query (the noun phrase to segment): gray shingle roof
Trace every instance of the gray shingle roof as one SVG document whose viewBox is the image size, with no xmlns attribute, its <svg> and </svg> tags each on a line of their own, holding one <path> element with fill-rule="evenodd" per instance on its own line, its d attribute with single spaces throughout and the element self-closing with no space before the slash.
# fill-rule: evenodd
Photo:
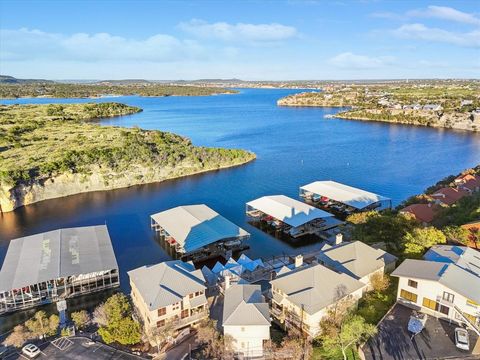
<svg viewBox="0 0 480 360">
<path fill-rule="evenodd" d="M 424 259 L 433 261 L 449 263 L 453 263 L 466 270 L 479 276 L 480 276 L 480 252 L 471 248 L 465 246 L 449 245 L 433 245 L 424 256 Z"/>
<path fill-rule="evenodd" d="M 272 286 L 278 288 L 287 295 L 289 300 L 298 306 L 303 307 L 306 312 L 310 314 L 314 314 L 327 306 L 332 304 L 344 297 L 366 286 L 366 285 L 346 274 L 333 271 L 322 265 L 316 265 L 304 268 L 299 268 L 283 274 L 271 281 Z"/>
<path fill-rule="evenodd" d="M 319 254 L 317 258 L 328 266 L 333 268 L 340 272 L 346 273 L 358 279 L 370 274 L 375 271 L 380 269 L 386 265 L 396 261 L 396 257 L 380 249 L 376 249 L 360 241 L 353 242 L 347 242 L 337 245 L 325 250 Z"/>
<path fill-rule="evenodd" d="M 193 264 L 183 262 L 178 260 L 164 262 L 154 265 L 141 267 L 128 272 L 131 281 L 132 281 L 150 310 L 154 310 L 169 305 L 179 302 L 186 296 L 191 293 L 206 290 L 205 281 L 201 270 L 196 270 Z"/>
<path fill-rule="evenodd" d="M 118 268 L 107 227 L 103 225 L 61 229 L 15 239 L 10 242 L 0 273 L 0 291 L 6 291 L 58 278 L 111 270 Z"/>
<path fill-rule="evenodd" d="M 450 289 L 480 304 L 480 277 L 460 267 L 453 263 L 447 263 L 434 261 L 406 259 L 392 274 L 393 276 L 436 281 Z"/>
<path fill-rule="evenodd" d="M 439 262 L 429 261 L 410 259 L 406 259 L 392 272 L 391 276 L 404 277 L 409 277 L 415 279 L 421 279 L 425 280 L 438 281 L 445 270 L 448 266 L 447 264 Z"/>
<path fill-rule="evenodd" d="M 232 286 L 225 291 L 223 314 L 223 326 L 238 326 L 261 325 L 270 325 L 270 317 L 268 304 L 266 303 L 262 294 L 260 285 L 242 284 L 237 284 Z"/>
<path fill-rule="evenodd" d="M 190 252 L 220 240 L 224 240 L 248 237 L 250 234 L 243 229 L 228 220 L 204 204 L 199 205 L 194 205 L 180 206 L 161 212 L 151 215 L 151 218 L 173 237 L 185 250 L 186 252 Z"/>
</svg>

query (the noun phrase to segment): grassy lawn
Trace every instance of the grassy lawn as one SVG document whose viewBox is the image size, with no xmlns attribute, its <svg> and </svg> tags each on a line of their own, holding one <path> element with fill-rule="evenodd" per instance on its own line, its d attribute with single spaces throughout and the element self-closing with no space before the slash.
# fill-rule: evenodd
<svg viewBox="0 0 480 360">
<path fill-rule="evenodd" d="M 314 345 L 312 357 L 312 360 L 343 360 L 343 355 L 341 351 L 342 350 L 338 350 L 335 354 L 330 353 L 326 353 L 321 346 L 316 346 Z M 347 359 L 350 360 L 359 360 L 361 359 L 357 352 L 354 348 L 350 348 L 347 352 Z"/>
</svg>

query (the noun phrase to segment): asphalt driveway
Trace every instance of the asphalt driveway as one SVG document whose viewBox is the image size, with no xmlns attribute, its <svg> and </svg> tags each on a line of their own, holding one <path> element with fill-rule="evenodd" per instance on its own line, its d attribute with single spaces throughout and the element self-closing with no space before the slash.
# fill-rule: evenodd
<svg viewBox="0 0 480 360">
<path fill-rule="evenodd" d="M 422 332 L 411 339 L 411 335 L 407 330 L 407 326 L 412 310 L 398 303 L 387 316 L 379 325 L 378 334 L 366 344 L 363 349 L 367 360 L 394 360 L 443 359 L 447 358 L 458 359 L 480 359 L 480 354 L 472 355 L 472 351 L 479 337 L 474 333 L 470 331 L 470 352 L 463 351 L 456 348 L 454 341 L 454 329 L 458 326 L 454 323 L 451 323 L 429 316 L 425 327 Z"/>
<path fill-rule="evenodd" d="M 126 353 L 97 342 L 93 343 L 89 342 L 89 339 L 77 337 L 67 339 L 61 338 L 43 345 L 39 346 L 42 352 L 36 359 L 75 360 L 139 360 L 141 357 Z M 10 360 L 19 359 L 23 360 L 28 358 L 19 351 L 5 356 L 5 360 Z"/>
</svg>

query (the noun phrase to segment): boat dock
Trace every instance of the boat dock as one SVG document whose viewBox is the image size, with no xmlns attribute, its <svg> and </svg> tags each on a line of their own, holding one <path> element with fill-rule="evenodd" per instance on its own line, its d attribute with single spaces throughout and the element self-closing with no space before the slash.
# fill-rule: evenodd
<svg viewBox="0 0 480 360">
<path fill-rule="evenodd" d="M 233 253 L 248 249 L 248 246 L 243 242 L 251 236 L 248 232 L 234 224 L 204 204 L 194 205 L 180 206 L 151 215 L 151 227 L 159 236 L 164 242 L 173 257 L 188 261 L 200 262 L 219 257 L 229 258 Z"/>
</svg>

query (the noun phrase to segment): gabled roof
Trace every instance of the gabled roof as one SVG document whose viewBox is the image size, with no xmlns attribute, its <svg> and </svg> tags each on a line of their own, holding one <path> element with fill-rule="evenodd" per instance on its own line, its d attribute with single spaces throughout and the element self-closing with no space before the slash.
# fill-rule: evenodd
<svg viewBox="0 0 480 360">
<path fill-rule="evenodd" d="M 270 316 L 268 304 L 266 303 L 262 294 L 260 285 L 242 284 L 236 284 L 227 289 L 224 296 L 223 321 L 223 326 L 239 326 L 262 325 L 270 325 Z"/>
<path fill-rule="evenodd" d="M 278 288 L 287 295 L 288 300 L 300 307 L 310 314 L 314 314 L 350 294 L 366 286 L 366 285 L 346 274 L 333 271 L 322 265 L 318 264 L 313 266 L 298 268 L 277 276 L 277 278 L 271 281 L 272 286 Z"/>
<path fill-rule="evenodd" d="M 246 204 L 249 206 L 273 217 L 293 227 L 297 227 L 316 219 L 320 219 L 324 218 L 333 217 L 333 215 L 327 212 L 283 195 L 273 195 L 271 196 L 265 196 L 249 202 Z"/>
<path fill-rule="evenodd" d="M 434 281 L 438 281 L 445 270 L 448 266 L 447 264 L 439 262 L 411 259 L 406 259 L 392 272 L 391 276 L 404 277 L 409 277 L 415 279 L 429 280 Z"/>
<path fill-rule="evenodd" d="M 198 249 L 215 242 L 223 240 L 246 237 L 250 235 L 249 233 L 231 222 L 204 204 L 198 205 L 179 206 L 168 210 L 151 215 L 151 218 L 159 225 L 183 247 L 186 252 L 190 252 Z"/>
<path fill-rule="evenodd" d="M 60 229 L 15 239 L 10 242 L 0 273 L 0 291 L 7 291 L 59 278 L 117 269 L 118 267 L 108 231 L 105 225 L 92 226 Z"/>
<path fill-rule="evenodd" d="M 362 209 L 372 204 L 382 201 L 390 200 L 390 199 L 380 195 L 357 188 L 329 180 L 330 181 L 316 181 L 301 187 L 302 189 L 321 196 L 324 196 L 335 201 L 345 204 L 357 209 Z"/>
<path fill-rule="evenodd" d="M 480 304 L 480 277 L 468 271 L 453 263 L 447 263 L 434 261 L 406 259 L 391 275 L 393 276 L 435 281 L 473 301 Z"/>
<path fill-rule="evenodd" d="M 201 270 L 196 270 L 192 263 L 186 263 L 178 260 L 164 262 L 154 265 L 141 267 L 128 272 L 130 279 L 138 290 L 149 310 L 153 310 L 177 303 L 189 294 L 206 289 L 204 277 Z"/>
<path fill-rule="evenodd" d="M 451 205 L 453 204 L 463 197 L 468 195 L 469 194 L 460 189 L 457 189 L 449 187 L 445 187 L 436 191 L 432 194 L 429 196 L 432 198 L 438 200 L 443 203 L 447 205 Z"/>
<path fill-rule="evenodd" d="M 433 220 L 436 212 L 439 208 L 438 206 L 430 204 L 412 204 L 400 210 L 401 213 L 409 213 L 413 215 L 417 220 L 422 222 L 429 223 Z"/>
<path fill-rule="evenodd" d="M 320 252 L 317 258 L 325 263 L 326 266 L 332 267 L 337 271 L 346 273 L 358 279 L 368 275 L 382 268 L 386 265 L 396 261 L 396 257 L 380 249 L 376 249 L 360 241 L 353 242 L 345 242 Z"/>
<path fill-rule="evenodd" d="M 423 259 L 427 260 L 448 263 L 453 263 L 462 268 L 480 277 L 480 252 L 471 248 L 465 246 L 447 245 L 433 245 L 425 254 Z"/>
</svg>

